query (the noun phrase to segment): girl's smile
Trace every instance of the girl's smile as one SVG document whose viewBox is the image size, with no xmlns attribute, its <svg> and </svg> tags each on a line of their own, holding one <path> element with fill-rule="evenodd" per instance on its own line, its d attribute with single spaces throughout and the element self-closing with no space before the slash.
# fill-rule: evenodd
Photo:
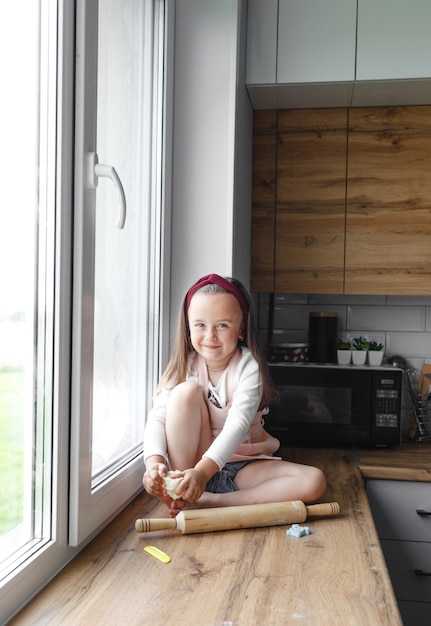
<svg viewBox="0 0 431 626">
<path fill-rule="evenodd" d="M 226 293 L 209 294 L 203 293 L 196 293 L 192 298 L 188 312 L 188 317 L 191 342 L 195 351 L 204 358 L 209 368 L 226 368 L 237 348 L 243 322 L 243 318 L 240 306 L 237 300 L 232 294 Z"/>
</svg>

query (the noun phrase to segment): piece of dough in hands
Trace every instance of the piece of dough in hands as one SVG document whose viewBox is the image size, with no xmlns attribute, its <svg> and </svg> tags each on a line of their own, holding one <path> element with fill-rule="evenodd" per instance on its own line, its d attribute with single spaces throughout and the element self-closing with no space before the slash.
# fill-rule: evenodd
<svg viewBox="0 0 431 626">
<path fill-rule="evenodd" d="M 174 475 L 178 472 L 174 471 L 169 471 L 166 477 L 162 477 L 165 483 L 165 487 L 168 494 L 172 499 L 178 499 L 182 496 L 176 495 L 175 491 L 183 477 L 181 476 L 175 478 Z"/>
</svg>

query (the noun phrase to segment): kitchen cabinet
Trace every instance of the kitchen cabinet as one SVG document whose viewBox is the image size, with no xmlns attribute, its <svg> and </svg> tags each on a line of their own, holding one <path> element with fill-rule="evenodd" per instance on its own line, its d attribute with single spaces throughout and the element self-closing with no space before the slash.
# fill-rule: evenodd
<svg viewBox="0 0 431 626">
<path fill-rule="evenodd" d="M 429 78 L 431 74 L 431 40 L 430 35 L 431 13 L 431 3 L 427 0 L 378 0 L 359 0 L 358 5 L 357 50 L 356 80 L 375 80 Z"/>
<path fill-rule="evenodd" d="M 431 158 L 431 107 L 388 108 L 352 109 L 349 114 L 347 189 L 345 292 L 396 295 L 427 295 L 431 294 L 430 279 L 431 257 L 431 180 L 429 174 Z"/>
<path fill-rule="evenodd" d="M 277 62 L 277 33 L 278 25 L 277 21 L 278 7 L 278 0 L 248 0 L 247 33 L 247 46 L 246 79 L 246 84 L 273 84 L 277 82 L 276 72 Z"/>
<path fill-rule="evenodd" d="M 347 109 L 324 111 L 311 110 L 263 111 L 255 112 L 254 119 L 253 157 L 251 287 L 252 292 L 307 293 L 342 293 L 344 277 L 345 192 Z"/>
<path fill-rule="evenodd" d="M 269 0 L 265 3 L 260 0 L 249 0 L 248 9 L 246 85 L 254 109 L 320 107 L 348 106 L 351 101 L 355 67 L 356 17 L 356 0 L 328 0 L 324 3 L 314 0 Z"/>
<path fill-rule="evenodd" d="M 355 76 L 356 6 L 356 0 L 327 0 L 323 3 L 318 0 L 248 0 L 247 50 L 247 62 L 246 83 L 250 85 L 257 84 L 310 83 L 320 82 L 353 81 Z"/>
<path fill-rule="evenodd" d="M 431 103 L 431 39 L 428 32 L 431 21 L 431 4 L 426 0 L 381 0 L 377 3 L 373 0 L 273 0 L 249 0 L 247 48 L 247 86 L 254 109 L 359 106 L 427 105 Z"/>
<path fill-rule="evenodd" d="M 431 159 L 431 107 L 377 108 L 367 109 L 310 109 L 255 112 L 255 128 L 271 116 L 271 123 L 266 126 L 264 142 L 255 132 L 253 185 L 251 287 L 254 292 L 411 295 L 431 295 L 431 181 L 428 170 Z"/>
<path fill-rule="evenodd" d="M 356 0 L 327 0 L 323 3 L 319 0 L 279 0 L 278 20 L 277 83 L 306 83 L 348 81 L 353 81 L 355 77 L 356 4 Z"/>
<path fill-rule="evenodd" d="M 253 207 L 252 212 L 251 235 L 251 289 L 256 292 L 274 292 L 275 264 L 275 220 L 276 186 L 276 125 L 277 115 L 275 111 L 263 111 L 254 116 L 253 127 L 253 158 L 252 189 Z"/>
<path fill-rule="evenodd" d="M 278 116 L 276 225 L 275 242 L 275 292 L 312 293 L 342 293 L 344 277 L 345 215 L 345 183 L 347 136 L 347 109 L 331 109 L 327 110 L 293 110 L 281 111 Z"/>
<path fill-rule="evenodd" d="M 426 613 L 429 619 L 431 609 L 431 485 L 427 482 L 394 481 L 373 479 L 366 481 L 366 490 L 378 534 L 402 616 L 406 625 L 422 624 Z"/>
</svg>

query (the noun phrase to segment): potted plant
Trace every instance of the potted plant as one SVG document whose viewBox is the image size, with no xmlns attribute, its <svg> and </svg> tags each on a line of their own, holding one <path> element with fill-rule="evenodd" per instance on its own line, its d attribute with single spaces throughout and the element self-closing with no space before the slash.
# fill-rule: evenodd
<svg viewBox="0 0 431 626">
<path fill-rule="evenodd" d="M 384 345 L 373 340 L 370 340 L 368 348 L 368 361 L 369 365 L 376 366 L 380 366 L 382 362 L 383 358 L 383 353 Z"/>
<path fill-rule="evenodd" d="M 364 337 L 360 336 L 353 339 L 352 350 L 352 356 L 353 364 L 358 365 L 364 365 L 366 360 L 369 345 L 369 341 Z"/>
<path fill-rule="evenodd" d="M 347 365 L 351 363 L 351 354 L 352 356 L 351 347 L 351 343 L 345 340 L 339 339 L 337 345 L 337 359 L 339 364 Z"/>
</svg>

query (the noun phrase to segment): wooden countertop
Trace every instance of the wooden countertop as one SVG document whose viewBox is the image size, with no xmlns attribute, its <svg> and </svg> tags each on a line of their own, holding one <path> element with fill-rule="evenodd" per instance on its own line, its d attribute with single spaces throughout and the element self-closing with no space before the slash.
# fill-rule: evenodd
<svg viewBox="0 0 431 626">
<path fill-rule="evenodd" d="M 371 478 L 416 481 L 431 481 L 431 442 L 423 442 L 421 443 L 403 443 L 400 448 L 358 450 L 357 454 L 361 473 L 364 478 Z"/>
<path fill-rule="evenodd" d="M 338 501 L 342 511 L 338 517 L 307 520 L 312 534 L 300 538 L 286 537 L 286 526 L 226 531 L 205 534 L 183 535 L 173 529 L 138 535 L 133 528 L 137 517 L 166 517 L 166 507 L 143 493 L 131 504 L 74 559 L 10 624 L 76 625 L 81 624 L 169 626 L 221 626 L 226 623 L 235 626 L 283 626 L 294 623 L 318 626 L 351 624 L 401 626 L 402 623 L 366 496 L 355 452 L 346 450 L 314 449 L 284 449 L 283 455 L 291 460 L 313 464 L 322 468 L 328 479 L 328 488 L 321 501 Z M 163 564 L 143 551 L 145 545 L 154 545 L 172 556 L 170 564 Z"/>
</svg>

